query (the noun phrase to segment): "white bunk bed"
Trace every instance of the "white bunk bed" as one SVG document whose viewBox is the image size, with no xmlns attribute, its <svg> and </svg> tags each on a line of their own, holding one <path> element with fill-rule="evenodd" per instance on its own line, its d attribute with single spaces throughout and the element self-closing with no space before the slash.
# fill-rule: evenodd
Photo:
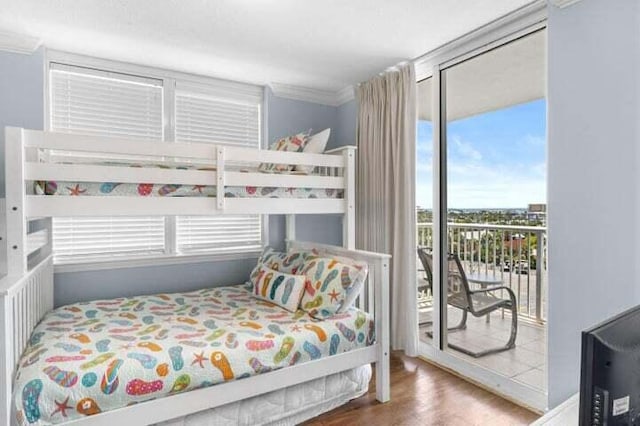
<svg viewBox="0 0 640 426">
<path fill-rule="evenodd" d="M 288 249 L 316 250 L 321 253 L 368 262 L 369 276 L 355 305 L 373 318 L 375 341 L 371 345 L 246 378 L 153 400 L 73 420 L 69 424 L 150 424 L 178 418 L 373 363 L 376 367 L 376 399 L 381 402 L 390 400 L 389 353 L 389 316 L 388 297 L 389 255 L 355 250 L 354 202 L 355 164 L 354 147 L 345 147 L 323 154 L 288 153 L 206 144 L 190 144 L 132 141 L 120 139 L 7 128 L 5 141 L 6 187 L 6 236 L 1 245 L 6 254 L 5 277 L 0 280 L 0 338 L 3 343 L 0 355 L 0 425 L 14 424 L 12 394 L 17 364 L 33 330 L 46 313 L 53 309 L 53 266 L 51 250 L 51 218 L 58 216 L 277 214 L 287 214 L 286 236 Z M 69 181 L 207 185 L 216 187 L 215 197 L 163 197 L 42 195 L 34 192 L 34 181 Z M 295 214 L 343 214 L 344 247 L 338 247 L 295 241 Z M 57 152 L 73 152 L 85 155 L 125 155 L 153 157 L 153 161 L 171 164 L 187 162 L 207 166 L 207 170 L 132 167 L 116 164 L 90 164 L 79 162 L 56 163 L 51 160 Z M 228 197 L 225 187 L 244 186 L 292 188 L 319 188 L 338 190 L 342 196 L 328 199 L 304 198 L 250 198 Z M 320 172 L 312 175 L 268 174 L 237 169 L 236 163 L 255 165 L 262 162 L 314 166 Z"/>
</svg>

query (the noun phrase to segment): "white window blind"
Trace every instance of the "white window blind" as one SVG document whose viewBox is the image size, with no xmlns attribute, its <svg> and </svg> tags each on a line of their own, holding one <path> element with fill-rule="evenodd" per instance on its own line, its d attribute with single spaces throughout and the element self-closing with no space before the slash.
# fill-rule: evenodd
<svg viewBox="0 0 640 426">
<path fill-rule="evenodd" d="M 195 142 L 225 144 L 255 148 L 260 148 L 260 102 L 250 98 L 245 100 L 241 98 L 229 99 L 200 95 L 189 92 L 182 92 L 176 89 L 176 140 L 180 142 Z"/>
<path fill-rule="evenodd" d="M 145 78 L 57 64 L 52 64 L 50 74 L 50 89 L 51 95 L 50 126 L 52 130 L 73 133 L 158 140 L 163 139 L 163 89 L 161 80 Z"/>
<path fill-rule="evenodd" d="M 59 218 L 55 217 L 53 221 L 53 239 L 55 262 L 60 263 L 107 260 L 163 254 L 165 250 L 164 217 L 103 217 Z"/>
<path fill-rule="evenodd" d="M 52 131 L 123 137 L 145 140 L 161 140 L 163 136 L 163 81 L 58 64 L 50 64 L 50 127 Z M 165 217 L 95 217 L 89 218 L 53 218 L 53 244 L 56 263 L 64 263 L 116 259 L 124 257 L 157 255 L 165 252 Z"/>
<path fill-rule="evenodd" d="M 231 90 L 227 87 L 207 89 L 176 83 L 176 124 L 175 133 L 177 142 L 194 142 L 232 145 L 259 148 L 261 139 L 260 122 L 262 92 L 258 87 L 246 86 Z M 176 244 L 178 253 L 218 253 L 243 252 L 260 249 L 262 245 L 261 215 L 245 215 L 243 216 L 177 216 L 176 221 Z"/>
<path fill-rule="evenodd" d="M 180 216 L 177 220 L 177 229 L 178 251 L 182 253 L 215 252 L 227 253 L 234 252 L 242 252 L 250 250 L 259 250 L 261 246 L 261 220 L 259 215 L 251 215 L 239 216 L 226 215 L 224 216 Z"/>
</svg>

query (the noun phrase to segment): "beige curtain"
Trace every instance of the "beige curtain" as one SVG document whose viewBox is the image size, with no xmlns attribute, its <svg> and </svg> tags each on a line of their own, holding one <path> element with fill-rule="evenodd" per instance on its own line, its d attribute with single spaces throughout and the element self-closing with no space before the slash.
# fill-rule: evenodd
<svg viewBox="0 0 640 426">
<path fill-rule="evenodd" d="M 417 356 L 418 332 L 416 274 L 416 244 L 415 227 L 416 219 L 415 196 L 415 149 L 417 116 L 416 107 L 416 89 L 415 72 L 412 64 L 406 64 L 362 84 L 356 89 L 359 108 L 357 135 L 357 174 L 356 197 L 357 206 L 356 239 L 358 248 L 392 254 L 390 287 L 391 325 L 391 343 L 393 349 L 403 349 L 407 355 Z"/>
</svg>

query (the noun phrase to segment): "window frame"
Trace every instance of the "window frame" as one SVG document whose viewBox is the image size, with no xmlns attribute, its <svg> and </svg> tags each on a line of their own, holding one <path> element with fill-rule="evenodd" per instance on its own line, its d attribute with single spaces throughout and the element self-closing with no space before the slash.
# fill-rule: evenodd
<svg viewBox="0 0 640 426">
<path fill-rule="evenodd" d="M 202 88 L 203 92 L 215 90 L 242 90 L 248 86 L 245 84 L 180 72 L 86 56 L 47 49 L 44 64 L 44 128 L 46 132 L 51 129 L 50 102 L 50 78 L 49 73 L 52 63 L 57 63 L 84 68 L 161 80 L 163 87 L 163 130 L 165 142 L 175 142 L 176 130 L 175 100 L 176 82 Z M 257 258 L 262 250 L 252 250 L 230 253 L 193 253 L 181 254 L 177 252 L 176 216 L 165 216 L 165 254 L 142 256 L 132 258 L 54 264 L 55 272 L 61 273 L 142 267 L 223 261 Z M 260 145 L 258 149 L 263 149 L 267 144 L 267 120 L 266 95 L 263 87 L 260 116 Z M 261 215 L 261 247 L 269 240 L 269 215 Z"/>
</svg>

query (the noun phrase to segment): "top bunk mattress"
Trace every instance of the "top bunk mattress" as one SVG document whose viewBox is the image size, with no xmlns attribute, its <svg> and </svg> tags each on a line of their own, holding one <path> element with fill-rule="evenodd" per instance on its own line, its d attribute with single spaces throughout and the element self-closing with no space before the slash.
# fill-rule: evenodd
<svg viewBox="0 0 640 426">
<path fill-rule="evenodd" d="M 193 185 L 137 183 L 61 181 L 48 180 L 48 181 L 34 181 L 34 191 L 36 195 L 94 196 L 177 197 L 217 197 L 217 189 L 215 185 Z M 332 188 L 271 187 L 267 186 L 225 186 L 225 197 L 238 198 L 289 198 L 310 199 L 317 198 L 326 199 L 331 198 L 336 199 L 343 198 L 343 190 Z M 148 164 L 144 165 L 140 164 L 113 162 L 91 162 L 85 164 L 103 166 L 122 166 L 138 168 L 152 168 L 209 171 L 215 171 L 216 167 L 178 166 L 173 167 L 162 165 Z M 249 169 L 235 167 L 234 171 L 260 173 L 257 169 Z M 285 173 L 295 175 L 307 175 L 299 172 Z"/>
<path fill-rule="evenodd" d="M 95 182 L 44 181 L 36 181 L 35 186 L 35 194 L 40 195 L 97 196 L 172 197 L 217 197 L 217 192 L 216 186 L 192 185 L 129 183 Z M 225 186 L 225 197 L 236 198 L 287 198 L 310 199 L 338 199 L 343 198 L 343 191 L 331 188 L 296 188 L 241 186 Z"/>
<path fill-rule="evenodd" d="M 18 423 L 43 425 L 62 422 L 181 392 L 207 387 L 371 345 L 374 341 L 374 324 L 370 316 L 355 308 L 325 320 L 316 320 L 301 310 L 291 313 L 275 305 L 254 298 L 245 285 L 205 289 L 187 293 L 163 294 L 79 303 L 58 308 L 46 315 L 35 329 L 20 360 L 15 381 L 13 400 Z"/>
</svg>

